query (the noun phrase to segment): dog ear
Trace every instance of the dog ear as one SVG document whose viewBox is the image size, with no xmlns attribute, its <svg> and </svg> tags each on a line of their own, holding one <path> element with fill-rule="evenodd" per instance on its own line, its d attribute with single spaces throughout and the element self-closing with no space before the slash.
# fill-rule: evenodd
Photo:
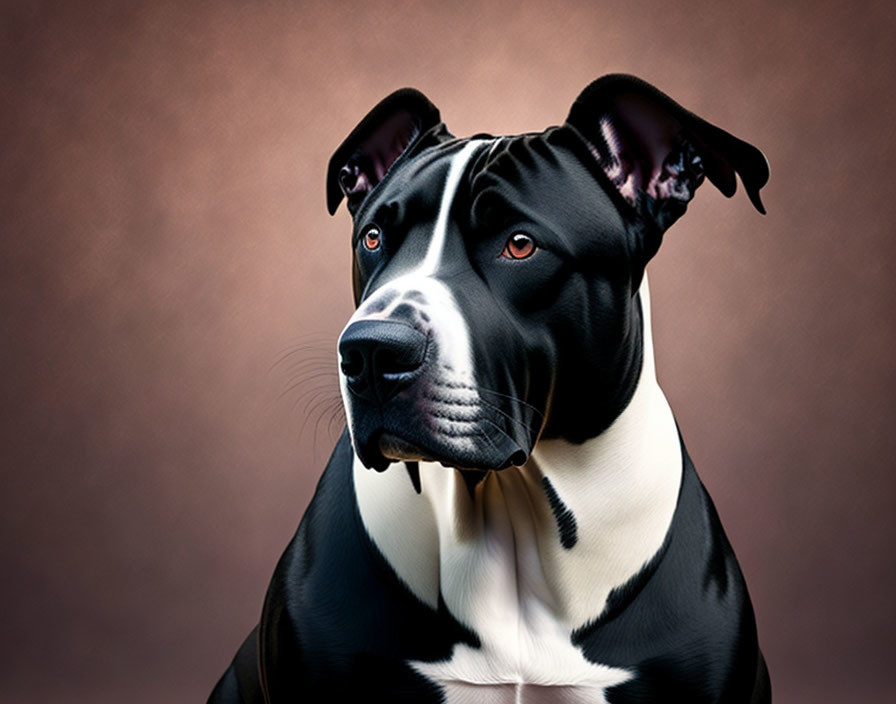
<svg viewBox="0 0 896 704">
<path fill-rule="evenodd" d="M 327 202 L 329 213 L 334 214 L 343 197 L 347 198 L 348 209 L 354 215 L 364 198 L 383 178 L 394 162 L 425 133 L 441 123 L 438 109 L 419 91 L 405 87 L 387 96 L 365 116 L 338 148 L 330 159 L 327 176 Z M 441 134 L 448 135 L 443 125 Z"/>
<path fill-rule="evenodd" d="M 728 198 L 736 192 L 735 172 L 739 174 L 750 200 L 760 213 L 765 213 L 758 193 L 770 176 L 767 161 L 758 149 L 698 117 L 649 84 L 633 76 L 614 74 L 597 79 L 583 91 L 572 106 L 566 122 L 582 136 L 599 165 L 621 196 L 633 207 L 649 228 L 661 234 L 683 214 L 705 176 Z M 660 244 L 658 236 L 650 258 Z"/>
</svg>

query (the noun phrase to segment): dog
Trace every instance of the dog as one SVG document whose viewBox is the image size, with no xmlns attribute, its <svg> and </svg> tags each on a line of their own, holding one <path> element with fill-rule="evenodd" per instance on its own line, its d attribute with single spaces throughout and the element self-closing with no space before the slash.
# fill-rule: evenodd
<svg viewBox="0 0 896 704">
<path fill-rule="evenodd" d="M 351 213 L 355 310 L 338 340 L 339 376 L 347 423 L 298 530 L 275 570 L 259 621 L 210 696 L 210 702 L 368 701 L 499 704 L 670 702 L 752 704 L 771 702 L 771 689 L 745 581 L 711 502 L 685 450 L 673 414 L 655 379 L 646 266 L 705 179 L 730 198 L 739 178 L 756 209 L 764 213 L 759 194 L 770 173 L 761 151 L 687 111 L 656 88 L 630 75 L 608 75 L 593 82 L 577 97 L 564 124 L 521 136 L 454 138 L 435 106 L 416 89 L 400 89 L 375 106 L 332 155 L 326 180 L 328 208 L 333 215 L 344 198 Z"/>
</svg>

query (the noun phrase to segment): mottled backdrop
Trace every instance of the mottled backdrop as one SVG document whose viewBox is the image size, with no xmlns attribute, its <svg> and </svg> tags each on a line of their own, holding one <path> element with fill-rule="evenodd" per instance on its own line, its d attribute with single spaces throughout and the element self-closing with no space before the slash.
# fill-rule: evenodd
<svg viewBox="0 0 896 704">
<path fill-rule="evenodd" d="M 0 17 L 0 596 L 0 700 L 11 702 L 186 702 L 202 700 L 259 614 L 266 583 L 312 492 L 339 426 L 334 341 L 350 311 L 348 214 L 325 215 L 324 174 L 329 154 L 367 109 L 397 86 L 415 85 L 431 96 L 456 134 L 525 132 L 558 123 L 581 88 L 603 72 L 626 71 L 646 77 L 698 113 L 763 148 L 772 165 L 764 218 L 755 213 L 742 193 L 730 201 L 706 186 L 651 266 L 659 373 L 699 470 L 713 494 L 749 582 L 778 702 L 892 702 L 896 697 L 894 346 L 894 65 L 893 3 L 537 3 L 285 2 L 5 2 Z"/>
</svg>

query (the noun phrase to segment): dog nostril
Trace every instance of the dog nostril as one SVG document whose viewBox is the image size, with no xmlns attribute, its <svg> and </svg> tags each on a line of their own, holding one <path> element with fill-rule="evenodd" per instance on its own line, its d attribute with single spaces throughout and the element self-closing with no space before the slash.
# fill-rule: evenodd
<svg viewBox="0 0 896 704">
<path fill-rule="evenodd" d="M 385 348 L 376 351 L 375 367 L 378 373 L 383 375 L 404 373 L 416 370 L 420 365 L 419 354 L 408 354 L 407 351 L 400 353 L 392 349 Z"/>
<path fill-rule="evenodd" d="M 349 378 L 355 378 L 360 377 L 364 369 L 364 360 L 362 354 L 356 350 L 352 350 L 346 355 L 344 355 L 340 366 L 344 375 Z"/>
</svg>

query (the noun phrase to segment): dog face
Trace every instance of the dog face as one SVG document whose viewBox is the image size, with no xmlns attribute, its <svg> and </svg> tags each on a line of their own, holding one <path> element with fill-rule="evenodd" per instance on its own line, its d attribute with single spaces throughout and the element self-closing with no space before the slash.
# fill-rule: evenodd
<svg viewBox="0 0 896 704">
<path fill-rule="evenodd" d="M 500 469 L 524 463 L 540 437 L 562 437 L 579 443 L 602 432 L 624 408 L 636 387 L 643 358 L 638 290 L 645 265 L 658 248 L 664 232 L 682 213 L 705 176 L 728 195 L 734 194 L 736 170 L 759 209 L 758 190 L 769 176 L 764 158 L 756 149 L 697 118 L 645 83 L 625 75 L 596 80 L 576 101 L 565 124 L 534 135 L 454 139 L 440 121 L 438 110 L 417 91 L 402 90 L 385 99 L 363 120 L 332 157 L 328 178 L 329 207 L 332 213 L 345 195 L 353 218 L 353 279 L 357 308 L 339 339 L 341 388 L 354 448 L 366 466 L 382 470 L 392 461 L 433 461 L 466 470 Z"/>
</svg>

